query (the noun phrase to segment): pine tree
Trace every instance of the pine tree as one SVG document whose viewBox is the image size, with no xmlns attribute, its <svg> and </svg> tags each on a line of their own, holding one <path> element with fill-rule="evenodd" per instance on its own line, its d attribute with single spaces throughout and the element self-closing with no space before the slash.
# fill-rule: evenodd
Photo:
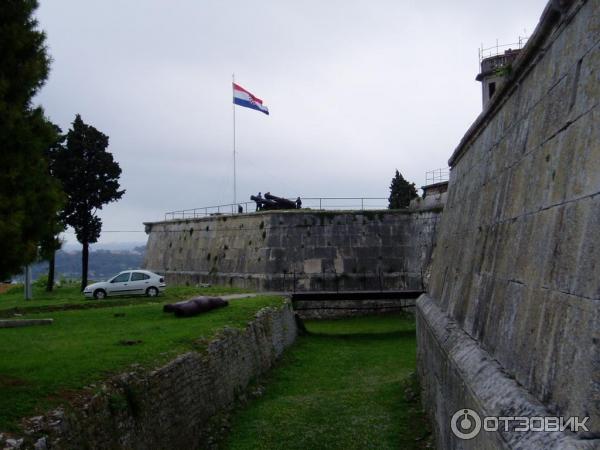
<svg viewBox="0 0 600 450">
<path fill-rule="evenodd" d="M 46 285 L 46 291 L 50 292 L 53 290 L 55 282 L 55 254 L 62 246 L 62 241 L 59 236 L 65 229 L 65 228 L 61 221 L 60 217 L 56 217 L 54 222 L 55 228 L 50 230 L 49 234 L 40 240 L 40 248 L 39 253 L 41 261 L 48 261 L 49 265 L 48 270 L 48 275 Z"/>
<path fill-rule="evenodd" d="M 389 205 L 388 209 L 396 209 L 407 208 L 409 205 L 411 200 L 418 196 L 415 183 L 410 183 L 404 179 L 404 178 L 396 168 L 395 175 L 391 182 L 390 187 Z"/>
<path fill-rule="evenodd" d="M 119 178 L 121 171 L 119 165 L 113 158 L 112 154 L 106 150 L 108 146 L 108 137 L 92 126 L 85 124 L 79 115 L 77 115 L 66 137 L 66 145 L 57 151 L 53 168 L 55 176 L 60 179 L 67 199 L 63 214 L 65 223 L 74 229 L 77 239 L 82 245 L 82 272 L 81 289 L 83 290 L 87 284 L 89 252 L 89 244 L 96 242 L 101 233 L 102 221 L 96 214 L 104 205 L 117 200 L 121 198 L 125 191 L 120 189 Z"/>
<path fill-rule="evenodd" d="M 46 292 L 52 292 L 55 282 L 55 253 L 62 247 L 63 241 L 59 238 L 60 233 L 64 232 L 66 228 L 64 213 L 61 209 L 53 219 L 54 225 L 49 228 L 47 233 L 42 239 L 40 243 L 40 248 L 39 252 L 41 260 L 48 261 L 48 274 L 46 286 Z M 48 163 L 50 174 L 57 179 L 55 172 L 56 158 L 57 154 L 63 149 L 63 144 L 66 136 L 62 134 L 62 130 L 57 126 L 55 126 L 56 136 L 56 141 L 46 151 L 46 156 Z"/>
<path fill-rule="evenodd" d="M 44 45 L 45 34 L 37 29 L 37 22 L 32 16 L 38 5 L 36 0 L 4 0 L 0 9 L 0 150 L 2 157 L 0 168 L 0 277 L 4 278 L 19 272 L 23 265 L 33 262 L 38 257 L 38 245 L 54 226 L 53 222 L 61 202 L 60 186 L 49 174 L 44 151 L 56 138 L 54 126 L 45 118 L 41 107 L 33 107 L 31 100 L 45 82 L 49 69 L 49 59 Z"/>
</svg>

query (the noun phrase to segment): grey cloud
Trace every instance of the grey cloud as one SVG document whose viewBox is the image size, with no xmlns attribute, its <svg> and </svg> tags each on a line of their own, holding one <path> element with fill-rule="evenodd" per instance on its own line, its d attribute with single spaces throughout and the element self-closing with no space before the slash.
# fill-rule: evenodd
<svg viewBox="0 0 600 450">
<path fill-rule="evenodd" d="M 231 75 L 269 105 L 271 116 L 240 108 L 237 112 L 238 162 L 238 196 L 242 201 L 258 189 L 291 196 L 386 196 L 394 168 L 421 186 L 425 171 L 444 166 L 455 145 L 480 111 L 480 86 L 474 80 L 477 70 L 477 49 L 481 43 L 512 42 L 527 29 L 531 34 L 546 2 L 540 0 L 495 2 L 456 1 L 271 1 L 251 2 L 233 1 L 165 0 L 84 2 L 73 0 L 42 0 L 38 16 L 41 28 L 47 31 L 49 50 L 54 60 L 49 80 L 36 100 L 43 105 L 48 116 L 66 130 L 76 114 L 110 136 L 110 149 L 123 167 L 123 185 L 128 192 L 120 202 L 102 209 L 105 230 L 142 229 L 142 221 L 158 219 L 168 210 L 232 202 L 232 132 Z M 132 238 L 105 233 L 100 242 Z"/>
</svg>

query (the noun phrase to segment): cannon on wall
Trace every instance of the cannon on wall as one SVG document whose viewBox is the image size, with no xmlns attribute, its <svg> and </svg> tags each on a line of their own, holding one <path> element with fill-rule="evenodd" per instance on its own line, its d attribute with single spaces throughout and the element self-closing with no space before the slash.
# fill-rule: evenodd
<svg viewBox="0 0 600 450">
<path fill-rule="evenodd" d="M 256 209 L 257 211 L 262 210 L 271 210 L 284 209 L 279 207 L 278 207 L 277 203 L 273 201 L 260 197 L 252 195 L 250 197 L 251 200 L 255 201 L 256 205 Z"/>
<path fill-rule="evenodd" d="M 275 196 L 267 192 L 264 197 L 251 195 L 250 199 L 256 202 L 257 210 L 275 210 L 296 209 L 298 204 L 299 203 L 287 199 Z"/>
<path fill-rule="evenodd" d="M 280 209 L 296 209 L 296 203 L 293 201 L 283 198 L 275 196 L 268 192 L 266 193 L 265 194 L 265 199 L 276 202 L 278 206 L 280 206 L 279 210 Z"/>
</svg>

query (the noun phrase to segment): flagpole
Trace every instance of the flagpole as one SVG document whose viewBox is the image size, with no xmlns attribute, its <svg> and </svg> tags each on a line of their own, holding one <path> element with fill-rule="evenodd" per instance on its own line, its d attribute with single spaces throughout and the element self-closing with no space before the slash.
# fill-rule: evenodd
<svg viewBox="0 0 600 450">
<path fill-rule="evenodd" d="M 235 83 L 235 75 L 233 72 L 232 77 L 232 96 L 233 118 L 233 198 L 234 208 L 237 203 L 236 186 L 236 135 L 235 114 L 235 103 L 233 103 L 233 96 L 234 92 L 233 83 Z"/>
</svg>

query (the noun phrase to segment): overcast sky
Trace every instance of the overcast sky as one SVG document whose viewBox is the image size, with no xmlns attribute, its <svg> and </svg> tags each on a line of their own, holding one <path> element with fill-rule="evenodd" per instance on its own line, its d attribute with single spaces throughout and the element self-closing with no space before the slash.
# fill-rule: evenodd
<svg viewBox="0 0 600 450">
<path fill-rule="evenodd" d="M 231 77 L 265 102 L 272 114 L 236 107 L 238 202 L 261 190 L 289 197 L 388 197 L 390 181 L 397 167 L 407 180 L 423 185 L 426 171 L 444 166 L 463 134 L 481 111 L 481 85 L 474 80 L 478 70 L 478 47 L 513 42 L 534 30 L 546 0 L 465 1 L 339 0 L 254 1 L 158 0 L 116 1 L 42 0 L 37 14 L 52 60 L 50 77 L 36 100 L 45 108 L 47 116 L 66 131 L 77 114 L 110 137 L 109 149 L 122 167 L 121 185 L 127 190 L 121 201 L 106 206 L 100 213 L 104 224 L 100 243 L 147 240 L 144 233 L 117 233 L 113 231 L 143 231 L 142 222 L 162 219 L 165 211 L 233 202 Z M 74 244 L 73 235 L 67 232 L 66 239 Z"/>
</svg>

